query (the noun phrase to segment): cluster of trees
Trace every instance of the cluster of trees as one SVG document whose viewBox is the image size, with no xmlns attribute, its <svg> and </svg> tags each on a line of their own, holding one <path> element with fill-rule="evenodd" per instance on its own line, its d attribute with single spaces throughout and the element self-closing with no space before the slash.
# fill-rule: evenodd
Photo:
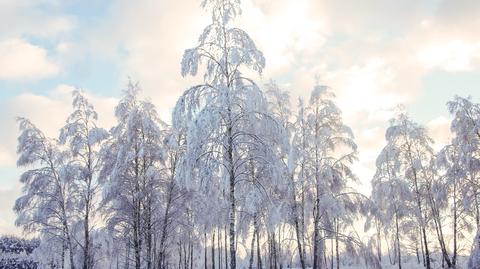
<svg viewBox="0 0 480 269">
<path fill-rule="evenodd" d="M 37 263 L 31 253 L 39 246 L 39 240 L 35 239 L 24 239 L 14 236 L 0 236 L 0 269 L 35 269 L 38 267 L 38 263 Z"/>
<path fill-rule="evenodd" d="M 36 239 L 24 239 L 14 236 L 1 236 L 0 239 L 0 253 L 13 253 L 18 254 L 22 253 L 31 254 L 35 248 L 37 248 L 40 242 Z"/>
<path fill-rule="evenodd" d="M 425 129 L 402 114 L 393 120 L 386 134 L 387 144 L 378 159 L 372 197 L 364 197 L 349 186 L 358 180 L 350 168 L 357 157 L 357 149 L 351 129 L 343 123 L 341 112 L 330 88 L 316 83 L 308 101 L 299 100 L 295 110 L 291 107 L 289 95 L 273 82 L 260 86 L 245 74 L 264 71 L 265 58 L 246 32 L 232 25 L 232 20 L 241 13 L 239 0 L 204 0 L 201 5 L 211 11 L 212 21 L 205 29 L 195 47 L 185 51 L 181 70 L 182 76 L 193 75 L 204 69 L 202 82 L 186 90 L 176 103 L 170 125 L 163 121 L 150 101 L 141 98 L 139 84 L 129 83 L 114 112 L 118 122 L 108 131 L 97 126 L 97 112 L 81 90 L 73 91 L 73 110 L 57 138 L 50 138 L 27 119 L 19 118 L 18 166 L 27 168 L 20 179 L 24 186 L 23 195 L 17 199 L 14 209 L 18 214 L 17 224 L 41 236 L 41 244 L 36 251 L 40 265 L 52 268 L 247 268 L 282 268 L 287 267 L 340 268 L 342 257 L 362 257 L 366 267 L 380 268 L 382 242 L 394 242 L 394 254 L 398 264 L 410 241 L 422 251 L 426 267 L 430 268 L 431 235 L 436 234 L 444 262 L 453 267 L 460 248 L 457 242 L 474 217 L 479 222 L 477 195 L 480 108 L 466 99 L 457 98 L 448 105 L 454 117 L 452 129 L 456 135 L 451 144 L 435 155 Z M 374 224 L 376 233 L 366 244 L 353 227 L 363 215 Z M 453 222 L 454 252 L 450 250 L 445 230 Z"/>
<path fill-rule="evenodd" d="M 376 161 L 377 170 L 372 182 L 372 200 L 376 206 L 373 212 L 373 219 L 377 228 L 377 244 L 382 243 L 382 237 L 393 245 L 393 258 L 389 257 L 392 264 L 398 263 L 398 268 L 401 268 L 402 251 L 409 252 L 413 249 L 419 264 L 421 261 L 426 268 L 432 268 L 432 250 L 440 254 L 439 258 L 443 267 L 456 268 L 459 254 L 471 245 L 459 244 L 475 230 L 479 229 L 480 212 L 479 208 L 480 158 L 480 104 L 472 102 L 470 98 L 456 97 L 446 104 L 452 117 L 451 128 L 453 137 L 450 143 L 437 152 L 432 149 L 433 140 L 429 136 L 426 129 L 402 113 L 392 120 L 386 132 L 386 145 L 382 150 Z M 381 257 L 381 247 L 378 246 L 378 256 Z"/>
<path fill-rule="evenodd" d="M 115 110 L 117 125 L 107 131 L 97 126 L 97 113 L 81 91 L 73 92 L 73 110 L 57 139 L 48 138 L 27 119 L 19 119 L 20 131 L 18 150 L 18 166 L 29 168 L 21 177 L 25 193 L 16 201 L 15 208 L 19 215 L 17 223 L 29 231 L 39 232 L 43 242 L 39 249 L 50 252 L 41 262 L 52 266 L 92 268 L 104 262 L 128 268 L 154 268 L 211 266 L 237 268 L 237 258 L 250 267 L 281 267 L 295 262 L 296 254 L 302 267 L 322 268 L 325 263 L 328 238 L 338 246 L 342 242 L 361 246 L 360 240 L 346 240 L 351 236 L 342 233 L 362 208 L 355 193 L 347 188 L 347 182 L 355 179 L 350 167 L 357 155 L 352 130 L 342 123 L 341 112 L 333 101 L 333 95 L 327 87 L 316 85 L 308 103 L 299 102 L 297 115 L 292 117 L 289 96 L 272 82 L 262 89 L 239 70 L 248 69 L 261 73 L 266 60 L 245 31 L 231 26 L 231 21 L 240 11 L 239 1 L 203 1 L 203 6 L 211 10 L 212 23 L 205 28 L 196 47 L 186 50 L 182 63 L 182 75 L 196 75 L 200 67 L 206 67 L 203 82 L 190 88 L 179 98 L 173 113 L 172 124 L 168 125 L 160 119 L 153 104 L 139 97 L 140 85 L 130 83 Z"/>
</svg>

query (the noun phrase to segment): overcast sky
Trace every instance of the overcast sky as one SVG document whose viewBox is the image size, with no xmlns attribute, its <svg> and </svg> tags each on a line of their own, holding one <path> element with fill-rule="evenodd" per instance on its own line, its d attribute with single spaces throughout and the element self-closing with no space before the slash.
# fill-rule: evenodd
<svg viewBox="0 0 480 269">
<path fill-rule="evenodd" d="M 332 87 L 347 124 L 353 128 L 360 151 L 360 160 L 355 166 L 355 170 L 365 186 L 361 188 L 368 193 L 376 156 L 384 145 L 384 130 L 397 104 L 403 104 L 414 119 L 427 126 L 438 147 L 447 142 L 449 135 L 449 117 L 444 104 L 456 94 L 464 96 L 471 95 L 478 101 L 480 85 L 480 2 L 473 0 L 376 0 L 242 0 L 243 14 L 235 23 L 247 31 L 265 55 L 267 63 L 263 76 L 255 78 L 260 85 L 274 78 L 284 89 L 291 91 L 293 106 L 299 96 L 307 96 L 318 76 L 321 83 Z M 0 233 L 19 233 L 20 229 L 14 227 L 15 216 L 11 208 L 22 190 L 18 179 L 22 170 L 16 168 L 16 137 L 18 133 L 14 117 L 21 116 L 29 118 L 50 136 L 56 136 L 70 110 L 70 91 L 76 87 L 85 89 L 99 112 L 101 125 L 107 129 L 114 124 L 113 109 L 129 78 L 140 83 L 145 93 L 157 106 L 164 121 L 170 121 L 170 113 L 177 98 L 187 87 L 201 78 L 181 78 L 180 73 L 180 62 L 183 51 L 194 46 L 204 26 L 209 22 L 210 15 L 200 8 L 200 0 L 15 0 L 0 0 Z"/>
</svg>

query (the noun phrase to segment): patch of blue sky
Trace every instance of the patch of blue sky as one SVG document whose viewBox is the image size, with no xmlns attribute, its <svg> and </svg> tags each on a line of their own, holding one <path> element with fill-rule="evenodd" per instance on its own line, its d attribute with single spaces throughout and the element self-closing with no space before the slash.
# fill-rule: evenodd
<svg viewBox="0 0 480 269">
<path fill-rule="evenodd" d="M 10 80 L 12 81 L 4 80 L 0 80 L 0 99 L 4 100 L 5 99 L 25 93 L 31 93 L 39 95 L 46 95 L 47 93 L 58 85 L 59 81 L 58 78 L 47 78 L 49 79 L 33 80 Z"/>
<path fill-rule="evenodd" d="M 88 55 L 80 62 L 75 63 L 69 67 L 69 70 L 63 73 L 58 80 L 59 83 L 66 84 L 81 88 L 100 96 L 119 96 L 123 87 L 121 84 L 125 79 L 122 78 L 121 72 L 118 64 L 110 59 L 100 57 L 92 54 Z"/>
<path fill-rule="evenodd" d="M 74 0 L 72 1 L 66 1 L 63 7 L 63 11 L 68 14 L 72 15 L 79 18 L 79 20 L 84 21 L 92 21 L 105 16 L 111 6 L 112 0 Z"/>
<path fill-rule="evenodd" d="M 121 73 L 117 63 L 110 59 L 91 54 L 85 57 L 79 62 L 72 63 L 70 66 L 61 67 L 60 73 L 52 77 L 38 80 L 14 80 L 10 81 L 0 80 L 0 99 L 6 99 L 26 92 L 41 95 L 48 95 L 48 93 L 59 85 L 64 84 L 85 89 L 99 96 L 119 96 L 124 86 L 120 84 L 127 79 L 122 77 Z"/>
</svg>

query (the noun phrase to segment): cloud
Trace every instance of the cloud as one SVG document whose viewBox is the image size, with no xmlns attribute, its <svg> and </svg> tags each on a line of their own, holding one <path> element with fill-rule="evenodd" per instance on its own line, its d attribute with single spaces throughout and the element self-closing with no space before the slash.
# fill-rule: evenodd
<svg viewBox="0 0 480 269">
<path fill-rule="evenodd" d="M 450 33 L 456 33 L 460 35 L 468 35 L 477 36 L 479 25 L 480 27 L 480 18 L 478 15 L 480 12 L 480 6 L 477 1 L 473 0 L 458 0 L 454 1 L 440 1 L 436 10 L 435 15 L 436 22 L 444 28 L 448 29 Z"/>
<path fill-rule="evenodd" d="M 398 76 L 400 75 L 398 71 L 384 59 L 380 58 L 373 58 L 362 66 L 354 66 L 348 69 L 342 71 L 332 72 L 326 81 L 332 81 L 333 89 L 338 92 L 339 105 L 344 109 L 347 119 L 351 119 L 358 124 L 363 120 L 366 124 L 370 123 L 386 122 L 392 115 L 392 110 L 397 104 L 409 101 L 412 93 L 409 91 L 401 91 L 395 90 L 401 86 Z"/>
<path fill-rule="evenodd" d="M 426 47 L 419 51 L 418 56 L 419 61 L 428 69 L 438 68 L 447 71 L 467 71 L 472 70 L 475 63 L 480 63 L 480 43 L 470 43 L 459 40 L 452 40 L 454 41 L 442 42 L 443 43 L 437 42 Z"/>
<path fill-rule="evenodd" d="M 23 117 L 28 118 L 50 137 L 57 137 L 57 133 L 63 124 L 68 114 L 69 108 L 69 103 L 66 99 L 62 100 L 42 95 L 38 95 L 31 93 L 24 93 L 17 96 L 0 101 L 0 104 L 4 111 L 0 115 L 0 125 L 4 131 L 0 133 L 0 156 L 6 156 L 0 164 L 3 167 L 15 167 L 16 157 L 16 149 L 18 130 L 16 119 L 18 117 Z"/>
<path fill-rule="evenodd" d="M 16 218 L 14 211 L 12 209 L 14 205 L 16 198 L 20 196 L 21 190 L 20 186 L 18 184 L 12 188 L 6 189 L 0 189 L 0 210 L 1 214 L 0 221 L 0 230 L 2 235 L 9 234 L 21 234 L 21 229 L 13 225 Z"/>
<path fill-rule="evenodd" d="M 40 79 L 57 74 L 59 72 L 59 68 L 55 62 L 48 57 L 46 50 L 20 39 L 9 39 L 0 42 L 0 80 Z"/>
<path fill-rule="evenodd" d="M 264 53 L 267 60 L 266 77 L 279 77 L 288 75 L 292 68 L 304 65 L 311 65 L 318 51 L 326 42 L 326 34 L 327 30 L 323 18 L 314 16 L 311 16 L 309 1 L 305 0 L 294 1 L 287 1 L 283 0 L 272 2 L 261 0 L 243 1 L 243 16 L 239 17 L 237 24 L 249 33 L 257 45 Z"/>
<path fill-rule="evenodd" d="M 0 114 L 0 125 L 4 131 L 0 133 L 0 163 L 0 167 L 14 167 L 16 160 L 16 138 L 18 134 L 18 127 L 16 121 L 16 117 L 24 117 L 29 119 L 41 130 L 49 137 L 58 137 L 59 131 L 63 126 L 68 116 L 72 110 L 71 105 L 72 99 L 71 94 L 74 89 L 73 86 L 61 84 L 54 88 L 46 95 L 42 95 L 30 93 L 24 93 L 9 99 L 0 101 L 0 104 L 4 112 Z M 98 125 L 108 130 L 115 123 L 114 112 L 114 108 L 118 101 L 115 97 L 99 97 L 87 91 L 87 96 L 99 114 Z"/>
<path fill-rule="evenodd" d="M 358 185 L 359 190 L 364 194 L 368 195 L 371 190 L 371 186 L 370 182 L 373 177 L 376 170 L 376 159 L 378 155 L 386 144 L 384 134 L 386 129 L 381 127 L 376 126 L 371 128 L 364 128 L 362 129 L 358 128 L 355 133 L 356 139 L 357 145 L 358 143 L 359 160 L 354 164 L 353 168 L 360 181 Z"/>
<path fill-rule="evenodd" d="M 446 145 L 449 144 L 452 138 L 452 134 L 450 130 L 451 119 L 443 116 L 438 117 L 433 119 L 429 121 L 426 125 L 426 127 L 430 136 L 434 141 L 434 149 L 438 151 L 439 150 Z"/>
<path fill-rule="evenodd" d="M 15 156 L 10 152 L 6 150 L 2 150 L 0 147 L 0 166 L 11 166 L 15 165 Z"/>
<path fill-rule="evenodd" d="M 69 48 L 69 53 L 76 55 L 98 55 L 115 63 L 120 68 L 120 75 L 119 79 L 125 86 L 128 78 L 139 82 L 146 96 L 150 97 L 157 106 L 160 113 L 164 119 L 169 118 L 176 100 L 188 86 L 193 84 L 194 78 L 182 78 L 180 72 L 180 62 L 185 49 L 196 45 L 198 37 L 209 20 L 209 15 L 202 10 L 198 1 L 194 0 L 180 1 L 167 1 L 147 0 L 134 2 L 125 0 L 120 0 L 112 3 L 105 15 L 105 19 L 100 21 L 94 28 L 84 29 L 80 35 L 84 37 L 80 43 L 74 44 Z"/>
<path fill-rule="evenodd" d="M 8 1 L 2 0 L 0 3 L 0 16 L 2 19 L 2 24 L 0 24 L 0 39 L 11 38 L 17 38 L 27 36 L 46 38 L 51 38 L 69 32 L 74 28 L 75 24 L 74 18 L 65 14 L 62 14 L 58 1 L 42 1 L 28 0 Z"/>
<path fill-rule="evenodd" d="M 65 4 L 55 0 L 28 0 L 8 1 L 0 0 L 0 16 L 2 19 L 0 26 L 0 80 L 11 80 L 15 81 L 36 80 L 43 79 L 60 73 L 59 59 L 54 61 L 48 47 L 57 43 L 64 43 L 63 39 L 69 39 L 68 35 L 75 28 L 76 22 L 74 16 L 66 14 L 64 10 Z M 31 40 L 35 40 L 35 44 L 30 43 Z"/>
<path fill-rule="evenodd" d="M 98 119 L 97 126 L 108 129 L 114 125 L 116 121 L 114 114 L 114 109 L 118 102 L 118 99 L 113 97 L 106 97 L 98 96 L 93 93 L 87 89 L 83 89 L 86 96 L 89 102 L 94 106 L 95 110 L 98 114 Z M 47 96 L 43 96 L 33 95 L 32 98 L 44 98 L 48 102 L 57 102 L 57 105 L 62 108 L 58 114 L 59 118 L 64 117 L 59 121 L 63 125 L 68 115 L 72 110 L 71 104 L 72 102 L 72 92 L 77 88 L 73 86 L 65 84 L 60 84 L 50 91 Z M 58 131 L 59 127 L 57 128 L 48 128 L 54 131 Z M 39 116 L 40 121 L 44 116 Z"/>
</svg>

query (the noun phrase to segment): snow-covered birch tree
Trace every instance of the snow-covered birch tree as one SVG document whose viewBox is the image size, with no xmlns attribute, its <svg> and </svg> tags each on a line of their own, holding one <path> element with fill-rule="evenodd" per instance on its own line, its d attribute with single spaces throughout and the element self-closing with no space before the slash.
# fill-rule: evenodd
<svg viewBox="0 0 480 269">
<path fill-rule="evenodd" d="M 313 209 L 313 268 L 325 268 L 324 260 L 326 228 L 327 226 L 332 227 L 328 215 L 334 211 L 338 205 L 337 195 L 346 187 L 346 182 L 355 178 L 351 169 L 352 162 L 356 159 L 357 147 L 353 139 L 353 134 L 350 128 L 343 123 L 341 111 L 333 101 L 334 95 L 328 87 L 317 84 L 311 94 L 310 101 L 305 113 L 306 129 L 304 136 L 306 147 L 303 152 L 305 160 L 305 184 Z"/>
<path fill-rule="evenodd" d="M 399 175 L 403 177 L 408 181 L 410 190 L 413 194 L 416 205 L 414 212 L 414 216 L 417 220 L 423 241 L 426 260 L 426 268 L 431 269 L 431 263 L 430 250 L 428 246 L 427 231 L 427 223 L 430 217 L 429 215 L 430 203 L 429 197 L 433 178 L 430 168 L 434 158 L 433 150 L 431 146 L 434 141 L 429 137 L 425 128 L 414 122 L 404 113 L 400 113 L 397 117 L 391 120 L 391 124 L 386 133 L 387 144 L 396 154 L 399 164 Z"/>
<path fill-rule="evenodd" d="M 159 170 L 165 158 L 164 147 L 165 125 L 159 118 L 154 105 L 147 101 L 139 100 L 139 88 L 138 84 L 129 84 L 124 96 L 115 109 L 115 114 L 119 123 L 111 131 L 111 137 L 104 149 L 103 155 L 104 163 L 101 176 L 107 179 L 104 189 L 102 204 L 106 206 L 107 227 L 119 237 L 125 238 L 128 253 L 129 244 L 133 245 L 135 268 L 140 269 L 142 265 L 142 253 L 145 253 L 147 268 L 151 268 L 153 264 L 153 226 L 156 221 L 154 213 L 158 206 L 155 202 L 159 193 Z"/>
<path fill-rule="evenodd" d="M 298 253 L 302 269 L 306 268 L 308 262 L 307 257 L 307 252 L 306 247 L 311 244 L 306 244 L 307 228 L 308 223 L 306 222 L 309 218 L 308 214 L 314 210 L 307 204 L 306 194 L 307 162 L 309 159 L 308 150 L 308 133 L 306 115 L 306 110 L 303 99 L 299 99 L 296 118 L 293 125 L 294 127 L 293 137 L 291 143 L 289 165 L 289 170 L 292 171 L 292 186 L 291 190 L 293 202 L 292 210 Z"/>
<path fill-rule="evenodd" d="M 375 205 L 375 217 L 383 228 L 385 233 L 388 234 L 389 230 L 393 228 L 394 232 L 394 241 L 398 265 L 398 269 L 402 269 L 402 254 L 401 237 L 404 218 L 408 217 L 411 208 L 407 201 L 411 201 L 413 197 L 408 184 L 405 179 L 400 173 L 400 165 L 396 150 L 389 144 L 382 149 L 382 151 L 376 161 L 377 170 L 372 181 L 372 193 L 371 198 Z"/>
<path fill-rule="evenodd" d="M 188 116 L 190 123 L 187 133 L 187 150 L 191 165 L 200 171 L 201 179 L 195 175 L 195 179 L 202 180 L 207 184 L 206 180 L 221 180 L 228 194 L 229 210 L 230 269 L 236 269 L 236 216 L 237 206 L 236 187 L 241 181 L 240 168 L 246 165 L 245 153 L 240 151 L 244 143 L 260 143 L 257 137 L 245 131 L 243 127 L 251 120 L 256 120 L 260 115 L 255 115 L 255 104 L 262 103 L 263 97 L 261 92 L 252 80 L 242 75 L 240 70 L 245 67 L 261 73 L 265 65 L 265 60 L 261 51 L 257 49 L 253 41 L 246 32 L 231 25 L 232 20 L 241 12 L 239 0 L 204 0 L 201 5 L 211 11 L 212 21 L 200 36 L 198 46 L 185 51 L 182 61 L 182 75 L 196 75 L 203 63 L 206 69 L 203 83 L 190 88 L 180 97 L 175 109 L 181 111 Z"/>
<path fill-rule="evenodd" d="M 433 197 L 438 205 L 441 212 L 437 213 L 437 222 L 441 224 L 444 219 L 450 221 L 446 223 L 451 223 L 451 227 L 446 227 L 451 229 L 453 240 L 451 248 L 448 247 L 449 242 L 442 233 L 437 233 L 443 254 L 449 256 L 452 268 L 457 267 L 458 255 L 461 248 L 459 238 L 465 238 L 475 227 L 471 212 L 468 208 L 468 193 L 469 195 L 468 181 L 464 179 L 468 176 L 466 171 L 462 168 L 459 157 L 461 152 L 455 145 L 451 144 L 441 149 L 436 158 L 436 167 L 438 170 L 438 178 L 434 185 Z M 436 232 L 441 232 L 438 228 Z"/>
<path fill-rule="evenodd" d="M 480 227 L 480 195 L 479 191 L 480 181 L 480 104 L 471 102 L 471 98 L 464 98 L 456 96 L 453 100 L 447 103 L 448 110 L 452 114 L 453 118 L 451 125 L 451 130 L 454 135 L 452 143 L 458 150 L 458 162 L 464 174 L 464 178 L 466 182 L 464 191 L 466 195 L 464 202 L 467 206 L 467 209 L 474 218 L 478 230 Z"/>
<path fill-rule="evenodd" d="M 60 264 L 55 265 L 63 267 L 65 263 L 65 249 L 68 250 L 70 268 L 75 269 L 74 257 L 75 249 L 75 243 L 72 237 L 72 225 L 74 218 L 76 200 L 74 195 L 77 191 L 76 185 L 72 183 L 74 172 L 69 163 L 70 157 L 67 151 L 62 149 L 57 139 L 48 138 L 33 124 L 25 118 L 18 118 L 21 133 L 18 138 L 17 152 L 19 156 L 17 166 L 31 168 L 22 174 L 20 180 L 23 185 L 23 194 L 16 200 L 14 208 L 18 215 L 16 225 L 21 226 L 27 231 L 34 232 L 39 232 L 46 244 L 57 242 L 60 246 L 61 253 Z"/>
<path fill-rule="evenodd" d="M 97 127 L 97 120 L 98 116 L 94 108 L 89 102 L 83 92 L 78 89 L 72 92 L 73 97 L 73 101 L 72 105 L 74 110 L 67 119 L 67 123 L 62 129 L 60 135 L 60 143 L 67 144 L 71 155 L 70 167 L 75 170 L 75 176 L 72 180 L 76 190 L 74 194 L 76 196 L 77 203 L 73 209 L 78 216 L 78 224 L 82 227 L 83 237 L 83 244 L 79 244 L 83 251 L 82 261 L 83 263 L 82 269 L 86 269 L 93 268 L 94 264 L 93 250 L 92 249 L 93 244 L 91 233 L 98 209 L 98 196 L 100 189 L 98 177 L 101 167 L 101 162 L 99 152 L 102 142 L 107 138 L 108 134 L 104 129 Z"/>
<path fill-rule="evenodd" d="M 159 221 L 156 231 L 158 239 L 157 264 L 157 268 L 165 268 L 167 265 L 167 258 L 168 242 L 172 234 L 173 226 L 175 223 L 175 217 L 180 218 L 179 211 L 183 209 L 179 206 L 182 201 L 179 197 L 181 197 L 180 188 L 182 181 L 179 177 L 185 174 L 180 171 L 185 169 L 185 132 L 183 126 L 176 126 L 169 128 L 165 138 L 165 163 L 160 171 L 161 178 L 160 181 L 160 194 L 157 199 L 159 199 L 159 207 L 156 214 L 160 214 L 157 218 Z"/>
</svg>

